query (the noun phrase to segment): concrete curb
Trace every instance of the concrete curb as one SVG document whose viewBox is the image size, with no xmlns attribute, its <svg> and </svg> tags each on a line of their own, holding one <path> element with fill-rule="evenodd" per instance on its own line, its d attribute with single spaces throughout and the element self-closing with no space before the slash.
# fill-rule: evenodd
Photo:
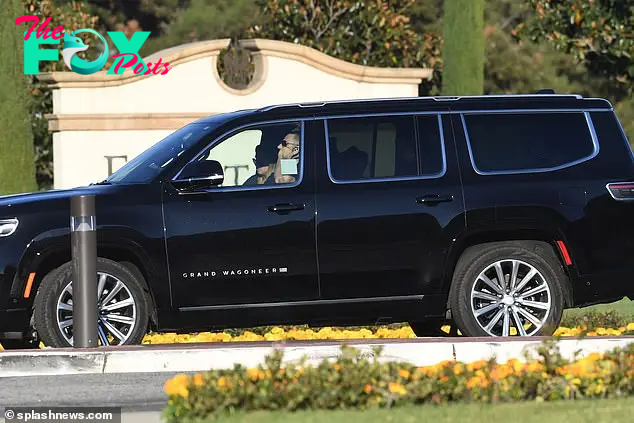
<svg viewBox="0 0 634 423">
<path fill-rule="evenodd" d="M 135 347 L 116 347 L 85 350 L 58 349 L 10 351 L 0 352 L 0 377 L 83 374 L 205 371 L 211 369 L 232 368 L 236 363 L 250 368 L 264 362 L 265 357 L 277 349 L 284 350 L 284 363 L 296 363 L 305 355 L 307 364 L 317 364 L 325 358 L 330 359 L 339 357 L 341 345 L 345 343 L 350 344 L 366 357 L 373 358 L 375 346 L 383 348 L 379 361 L 403 361 L 419 366 L 432 365 L 444 360 L 455 360 L 466 362 L 495 357 L 501 363 L 513 357 L 524 362 L 526 354 L 535 357 L 537 348 L 543 345 L 543 339 L 524 339 L 497 341 L 490 338 L 471 340 L 441 338 L 433 340 L 417 339 L 392 340 L 378 339 L 349 341 L 264 343 L 198 344 L 158 345 L 146 345 Z M 594 352 L 603 352 L 634 343 L 634 337 L 598 337 L 582 339 L 562 339 L 555 342 L 564 358 L 573 359 L 576 352 L 581 356 Z"/>
<path fill-rule="evenodd" d="M 74 353 L 50 353 L 34 352 L 30 351 L 21 353 L 13 351 L 0 354 L 0 377 L 47 375 L 78 374 L 88 374 L 103 373 L 105 358 L 105 354 L 80 352 Z"/>
</svg>

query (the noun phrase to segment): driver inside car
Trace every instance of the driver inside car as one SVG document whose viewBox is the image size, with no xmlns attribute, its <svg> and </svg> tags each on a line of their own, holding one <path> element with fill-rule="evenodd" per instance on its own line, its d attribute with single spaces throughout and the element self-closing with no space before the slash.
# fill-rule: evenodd
<svg viewBox="0 0 634 423">
<path fill-rule="evenodd" d="M 295 182 L 298 174 L 298 170 L 300 146 L 300 139 L 299 134 L 295 132 L 288 133 L 278 146 L 278 159 L 274 169 L 275 183 L 279 184 Z"/>
</svg>

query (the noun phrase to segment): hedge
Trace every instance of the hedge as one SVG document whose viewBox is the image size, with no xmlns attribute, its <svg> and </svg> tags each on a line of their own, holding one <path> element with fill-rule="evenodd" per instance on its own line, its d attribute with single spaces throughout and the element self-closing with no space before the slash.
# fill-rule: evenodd
<svg viewBox="0 0 634 423">
<path fill-rule="evenodd" d="M 494 359 L 469 363 L 444 361 L 433 366 L 417 367 L 408 363 L 392 362 L 379 362 L 380 348 L 376 350 L 372 360 L 358 354 L 354 348 L 343 346 L 341 355 L 334 361 L 325 359 L 316 366 L 308 365 L 304 359 L 297 364 L 282 365 L 283 353 L 278 351 L 267 357 L 262 365 L 255 368 L 247 368 L 238 364 L 231 369 L 215 370 L 192 375 L 180 374 L 168 380 L 163 387 L 169 398 L 162 415 L 169 422 L 193 422 L 241 411 L 271 410 L 361 409 L 430 403 L 439 404 L 455 402 L 498 402 L 572 400 L 587 398 L 614 398 L 634 395 L 634 342 L 623 348 L 617 348 L 604 354 L 593 353 L 585 357 L 568 361 L 563 358 L 554 344 L 547 342 L 539 348 L 537 357 L 527 357 L 525 362 L 514 359 L 500 364 Z"/>
</svg>

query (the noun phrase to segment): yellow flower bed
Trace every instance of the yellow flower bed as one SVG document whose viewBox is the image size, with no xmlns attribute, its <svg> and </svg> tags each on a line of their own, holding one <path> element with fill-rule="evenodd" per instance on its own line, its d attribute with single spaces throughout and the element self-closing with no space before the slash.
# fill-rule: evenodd
<svg viewBox="0 0 634 423">
<path fill-rule="evenodd" d="M 168 422 L 200 420 L 233 411 L 273 410 L 360 409 L 429 403 L 464 402 L 496 402 L 568 400 L 586 398 L 612 398 L 634 395 L 634 343 L 602 354 L 594 353 L 577 360 L 566 361 L 548 342 L 538 349 L 538 358 L 528 358 L 525 363 L 515 358 L 499 364 L 493 359 L 465 363 L 447 360 L 432 366 L 418 367 L 408 363 L 390 362 L 379 362 L 380 348 L 372 360 L 360 356 L 356 349 L 344 346 L 341 355 L 334 361 L 324 360 L 316 366 L 309 365 L 303 360 L 298 363 L 282 365 L 283 352 L 277 351 L 267 357 L 262 365 L 252 369 L 237 365 L 231 369 L 213 370 L 193 375 L 180 374 L 166 381 L 164 388 L 169 397 L 163 416 Z"/>
<path fill-rule="evenodd" d="M 330 340 L 353 339 L 392 339 L 417 338 L 410 326 L 406 325 L 397 329 L 390 329 L 386 327 L 380 327 L 373 331 L 368 329 L 351 330 L 327 327 L 318 329 L 309 329 L 293 328 L 287 329 L 276 327 L 261 335 L 247 330 L 236 336 L 223 332 L 207 332 L 187 334 L 165 333 L 149 333 L 142 339 L 142 344 L 162 344 L 185 343 L 271 341 L 290 340 Z M 582 335 L 589 336 L 619 336 L 625 334 L 634 334 L 634 322 L 620 328 L 598 328 L 589 332 L 586 328 L 578 327 L 572 328 L 560 327 L 555 331 L 554 336 L 578 336 Z M 444 325 L 442 329 L 445 333 L 449 333 L 450 327 Z M 510 335 L 517 335 L 513 328 Z M 44 348 L 44 344 L 40 342 L 40 348 Z"/>
<path fill-rule="evenodd" d="M 407 325 L 397 329 L 389 329 L 382 326 L 375 331 L 367 329 L 351 330 L 325 327 L 318 330 L 293 328 L 286 330 L 280 327 L 276 327 L 261 335 L 248 330 L 237 336 L 222 332 L 207 332 L 191 334 L 159 333 L 150 333 L 142 340 L 143 344 L 188 343 L 209 342 L 237 342 L 260 341 L 301 340 L 333 340 L 344 339 L 417 338 L 412 329 Z M 623 327 L 617 328 L 600 328 L 590 331 L 581 327 L 570 328 L 560 327 L 555 331 L 554 336 L 618 336 L 634 331 L 634 322 Z M 442 331 L 449 333 L 449 326 L 443 326 Z M 511 331 L 511 335 L 517 334 Z"/>
</svg>

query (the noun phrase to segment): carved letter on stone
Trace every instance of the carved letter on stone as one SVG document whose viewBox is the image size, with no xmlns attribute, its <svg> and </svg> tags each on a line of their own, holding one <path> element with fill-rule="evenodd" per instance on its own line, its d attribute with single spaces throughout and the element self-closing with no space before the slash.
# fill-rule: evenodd
<svg viewBox="0 0 634 423">
<path fill-rule="evenodd" d="M 104 156 L 106 159 L 108 163 L 108 176 L 111 176 L 113 173 L 113 168 L 112 164 L 114 159 L 123 159 L 124 161 L 124 165 L 127 161 L 127 155 L 118 155 L 116 156 Z"/>
<path fill-rule="evenodd" d="M 233 169 L 235 173 L 234 180 L 234 185 L 238 185 L 240 169 L 244 168 L 248 170 L 249 167 L 246 165 L 234 165 L 232 166 L 224 166 L 224 170 Z"/>
</svg>

